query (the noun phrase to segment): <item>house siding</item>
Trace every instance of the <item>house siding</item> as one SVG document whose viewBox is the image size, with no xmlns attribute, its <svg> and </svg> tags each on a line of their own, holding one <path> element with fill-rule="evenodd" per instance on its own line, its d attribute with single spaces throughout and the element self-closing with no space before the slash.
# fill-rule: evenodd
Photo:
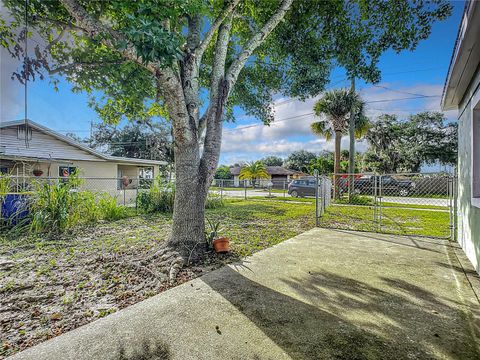
<svg viewBox="0 0 480 360">
<path fill-rule="evenodd" d="M 0 144 L 2 148 L 1 153 L 7 156 L 28 157 L 51 159 L 85 160 L 105 162 L 105 160 L 60 140 L 59 140 L 47 134 L 31 127 L 32 135 L 29 141 L 29 147 L 26 147 L 25 140 L 17 138 L 17 126 L 11 126 L 0 129 Z"/>
<path fill-rule="evenodd" d="M 480 71 L 478 68 L 471 82 L 461 104 L 459 105 L 458 132 L 458 188 L 457 211 L 457 227 L 458 225 L 457 239 L 459 243 L 469 259 L 475 267 L 476 271 L 480 273 L 480 208 L 473 206 L 471 202 L 472 192 L 471 180 L 472 178 L 472 120 L 473 122 L 472 114 L 474 105 L 470 99 L 479 93 L 480 75 Z"/>
</svg>

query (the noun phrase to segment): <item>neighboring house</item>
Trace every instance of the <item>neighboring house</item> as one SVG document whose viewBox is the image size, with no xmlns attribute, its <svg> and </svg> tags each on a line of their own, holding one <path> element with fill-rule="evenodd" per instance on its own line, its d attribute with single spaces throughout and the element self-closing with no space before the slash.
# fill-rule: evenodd
<svg viewBox="0 0 480 360">
<path fill-rule="evenodd" d="M 458 229 L 457 240 L 476 269 L 480 274 L 480 65 L 480 1 L 468 1 L 466 5 L 451 62 L 442 97 L 442 110 L 458 109 L 458 167 L 457 171 L 458 177 L 457 224 Z"/>
<path fill-rule="evenodd" d="M 279 188 L 288 183 L 292 179 L 297 178 L 300 172 L 284 168 L 280 166 L 266 166 L 266 171 L 269 176 L 269 179 L 257 179 L 257 185 L 261 187 L 265 187 L 271 182 L 275 188 Z M 234 166 L 230 168 L 230 172 L 234 178 L 234 186 L 239 188 L 240 184 L 240 177 L 241 166 Z M 251 181 L 247 180 L 247 186 L 251 185 Z"/>
<path fill-rule="evenodd" d="M 90 190 L 105 190 L 117 196 L 119 190 L 129 189 L 134 190 L 139 182 L 135 179 L 142 179 L 152 178 L 159 174 L 159 166 L 168 164 L 163 161 L 158 161 L 110 156 L 92 149 L 85 145 L 30 120 L 26 127 L 24 119 L 19 121 L 0 122 L 0 172 L 11 174 L 24 182 L 32 177 L 41 178 L 59 178 L 66 177 L 77 169 L 81 177 L 85 179 L 84 187 Z M 120 195 L 125 196 L 124 192 Z"/>
</svg>

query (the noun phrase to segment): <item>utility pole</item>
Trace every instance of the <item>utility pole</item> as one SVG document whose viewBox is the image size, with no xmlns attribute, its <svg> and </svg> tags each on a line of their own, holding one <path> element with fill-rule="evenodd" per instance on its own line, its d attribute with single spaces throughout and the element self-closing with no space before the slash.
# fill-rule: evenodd
<svg viewBox="0 0 480 360">
<path fill-rule="evenodd" d="M 354 182 L 355 162 L 355 114 L 354 110 L 355 106 L 353 103 L 350 113 L 349 126 L 349 159 L 348 174 L 349 172 L 348 181 L 348 192 L 349 202 L 351 202 L 354 191 Z M 355 92 L 355 75 L 350 79 L 351 83 L 351 89 L 352 96 Z"/>
</svg>

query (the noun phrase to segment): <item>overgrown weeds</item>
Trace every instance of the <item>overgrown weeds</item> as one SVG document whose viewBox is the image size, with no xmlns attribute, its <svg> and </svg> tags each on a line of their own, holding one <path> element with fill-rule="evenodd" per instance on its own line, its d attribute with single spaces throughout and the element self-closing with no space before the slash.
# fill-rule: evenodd
<svg viewBox="0 0 480 360">
<path fill-rule="evenodd" d="M 158 212 L 169 213 L 173 213 L 175 194 L 175 184 L 171 182 L 165 183 L 161 177 L 157 177 L 154 182 L 153 186 L 149 190 L 138 194 L 137 205 L 140 210 L 146 213 L 154 213 Z M 215 193 L 209 193 L 206 200 L 205 207 L 207 209 L 215 209 L 224 206 L 224 202 L 220 195 Z"/>
<path fill-rule="evenodd" d="M 127 210 L 125 206 L 121 206 L 117 204 L 117 199 L 107 194 L 103 194 L 101 198 L 99 199 L 98 204 L 99 211 L 103 219 L 110 221 L 115 221 L 124 218 L 128 216 Z"/>
<path fill-rule="evenodd" d="M 146 213 L 165 212 L 169 213 L 173 212 L 175 193 L 175 186 L 172 182 L 166 183 L 164 182 L 161 177 L 157 176 L 153 184 L 149 190 L 145 192 L 139 192 L 137 200 L 137 205 L 139 209 Z"/>
<path fill-rule="evenodd" d="M 116 198 L 106 193 L 97 193 L 81 190 L 82 180 L 78 178 L 78 174 L 74 173 L 67 178 L 59 180 L 48 180 L 31 184 L 32 190 L 28 193 L 22 194 L 15 206 L 15 210 L 8 219 L 3 219 L 2 228 L 10 235 L 20 235 L 25 233 L 54 235 L 59 234 L 80 224 L 91 224 L 103 219 L 110 221 L 121 219 L 128 215 L 125 207 L 117 204 Z M 6 190 L 1 199 L 3 204 L 8 194 Z M 1 191 L 6 183 L 3 178 L 0 182 Z"/>
</svg>

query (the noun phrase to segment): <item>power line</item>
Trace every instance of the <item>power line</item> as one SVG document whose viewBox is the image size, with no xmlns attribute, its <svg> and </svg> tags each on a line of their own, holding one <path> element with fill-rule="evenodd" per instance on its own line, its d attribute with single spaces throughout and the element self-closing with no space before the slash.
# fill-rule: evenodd
<svg viewBox="0 0 480 360">
<path fill-rule="evenodd" d="M 365 102 L 366 104 L 373 103 L 389 102 L 396 101 L 410 100 L 414 99 L 425 98 L 430 98 L 441 97 L 441 95 L 421 95 L 423 96 L 418 96 L 402 98 L 393 99 L 383 100 L 379 100 L 367 101 Z"/>
<path fill-rule="evenodd" d="M 274 125 L 280 122 L 282 122 L 290 120 L 297 118 L 314 115 L 314 112 L 311 112 L 307 113 L 295 116 L 284 118 L 278 120 L 274 120 L 270 125 Z M 235 128 L 225 130 L 225 132 L 233 132 L 259 126 L 265 126 L 265 124 L 261 123 L 255 123 L 257 124 L 253 124 Z"/>
<path fill-rule="evenodd" d="M 439 97 L 442 95 L 423 95 L 421 96 L 416 96 L 401 98 L 392 99 L 374 100 L 365 102 L 366 104 L 373 103 L 379 103 L 399 101 L 409 100 L 423 98 L 432 98 Z M 315 115 L 314 111 L 302 114 L 288 117 L 275 120 L 269 125 L 273 125 L 277 123 L 300 118 L 307 116 Z M 231 132 L 238 131 L 249 128 L 261 126 L 265 125 L 262 123 L 256 123 L 258 124 L 253 124 L 235 128 L 233 129 L 226 129 L 225 132 Z M 87 132 L 90 130 L 57 130 L 57 132 Z M 379 110 L 382 111 L 384 110 Z"/>
<path fill-rule="evenodd" d="M 445 67 L 441 66 L 443 67 L 435 67 L 422 69 L 418 69 L 395 72 L 387 73 L 382 73 L 382 75 L 394 75 L 398 74 L 411 73 L 427 71 L 437 70 L 441 69 L 445 69 Z"/>
<path fill-rule="evenodd" d="M 386 86 L 380 85 L 374 85 L 376 84 L 372 85 L 375 87 L 384 89 L 392 92 L 396 92 L 397 93 L 410 95 L 422 97 L 428 97 L 427 95 L 415 93 L 398 90 L 390 88 Z"/>
<path fill-rule="evenodd" d="M 286 100 L 285 100 L 274 104 L 275 107 L 279 106 L 296 101 L 298 101 L 298 99 L 296 98 L 291 98 Z M 348 79 L 346 77 L 342 77 L 340 80 L 332 84 L 325 88 L 325 90 L 328 90 L 342 82 L 343 82 Z M 339 77 L 335 78 L 338 79 L 338 78 Z"/>
<path fill-rule="evenodd" d="M 430 96 L 417 96 L 404 98 L 394 99 L 389 99 L 369 101 L 365 102 L 366 104 L 371 103 L 377 103 L 388 102 L 408 100 L 421 98 L 425 98 L 440 97 L 440 95 L 434 95 Z M 280 122 L 282 122 L 290 120 L 297 118 L 314 115 L 316 113 L 312 112 L 308 112 L 310 113 L 307 113 L 295 116 L 283 118 L 278 120 L 273 121 L 270 125 L 274 125 Z M 242 131 L 240 130 L 261 126 L 266 126 L 262 123 L 256 123 L 258 124 L 253 124 L 226 130 L 223 132 L 231 133 L 237 131 Z M 301 119 L 304 120 L 308 120 L 306 119 Z"/>
</svg>

